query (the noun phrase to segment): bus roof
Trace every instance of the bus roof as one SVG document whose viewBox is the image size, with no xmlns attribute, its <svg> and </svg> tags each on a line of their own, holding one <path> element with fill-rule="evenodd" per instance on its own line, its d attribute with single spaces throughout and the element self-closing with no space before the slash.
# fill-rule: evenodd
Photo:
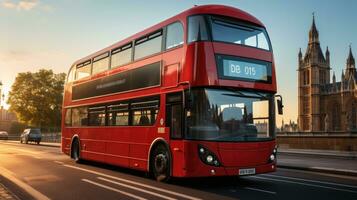
<svg viewBox="0 0 357 200">
<path fill-rule="evenodd" d="M 257 25 L 263 27 L 264 27 L 263 23 L 253 16 L 248 13 L 237 8 L 232 7 L 223 5 L 204 5 L 200 6 L 195 6 L 157 24 L 150 27 L 116 43 L 96 52 L 74 62 L 72 66 L 73 66 L 86 61 L 94 57 L 110 50 L 116 47 L 119 47 L 148 34 L 159 29 L 176 21 L 183 20 L 188 16 L 200 14 L 207 14 L 222 15 L 243 20 Z"/>
</svg>

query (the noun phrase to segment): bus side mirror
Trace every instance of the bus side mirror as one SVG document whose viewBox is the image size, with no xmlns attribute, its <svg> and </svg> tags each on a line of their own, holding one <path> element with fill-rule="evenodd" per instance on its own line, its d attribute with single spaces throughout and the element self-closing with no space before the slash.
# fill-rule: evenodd
<svg viewBox="0 0 357 200">
<path fill-rule="evenodd" d="M 284 108 L 282 97 L 281 95 L 277 95 L 274 97 L 280 98 L 278 99 L 277 100 L 278 114 L 281 115 L 283 114 L 283 106 Z"/>
</svg>

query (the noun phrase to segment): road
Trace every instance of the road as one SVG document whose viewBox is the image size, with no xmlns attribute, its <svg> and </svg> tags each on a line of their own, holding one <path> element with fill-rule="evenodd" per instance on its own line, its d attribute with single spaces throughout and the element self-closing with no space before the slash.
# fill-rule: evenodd
<svg viewBox="0 0 357 200">
<path fill-rule="evenodd" d="M 11 142 L 0 141 L 0 174 L 6 175 L 12 179 L 19 187 L 0 176 L 0 181 L 21 199 L 30 199 L 29 192 L 39 199 L 115 199 L 165 199 L 169 200 L 178 199 L 194 200 L 203 199 L 213 199 L 217 200 L 232 199 L 319 199 L 357 199 L 357 177 L 352 177 L 278 168 L 277 172 L 269 174 L 245 177 L 179 179 L 175 179 L 169 184 L 157 182 L 145 176 L 145 173 L 97 163 L 89 162 L 82 164 L 76 164 L 67 156 L 62 154 L 58 148 L 39 145 L 28 145 Z"/>
</svg>

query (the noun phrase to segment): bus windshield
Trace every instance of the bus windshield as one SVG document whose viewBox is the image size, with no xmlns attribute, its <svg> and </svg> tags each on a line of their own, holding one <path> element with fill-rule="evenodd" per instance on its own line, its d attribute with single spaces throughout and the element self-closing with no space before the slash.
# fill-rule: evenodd
<svg viewBox="0 0 357 200">
<path fill-rule="evenodd" d="M 217 141 L 261 141 L 274 139 L 275 135 L 274 136 L 273 110 L 274 108 L 273 95 L 268 93 L 264 93 L 240 91 L 235 91 L 223 89 L 193 89 L 191 95 L 191 108 L 187 114 L 187 130 L 186 139 Z"/>
</svg>

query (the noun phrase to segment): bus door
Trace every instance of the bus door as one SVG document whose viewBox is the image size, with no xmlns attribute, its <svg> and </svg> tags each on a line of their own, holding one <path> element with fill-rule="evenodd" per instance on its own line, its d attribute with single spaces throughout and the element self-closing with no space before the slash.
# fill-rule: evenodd
<svg viewBox="0 0 357 200">
<path fill-rule="evenodd" d="M 182 139 L 183 137 L 183 114 L 182 116 L 183 111 L 182 92 L 175 92 L 177 93 L 173 93 L 167 94 L 166 99 L 166 126 L 170 128 L 170 138 L 173 139 Z"/>
</svg>

